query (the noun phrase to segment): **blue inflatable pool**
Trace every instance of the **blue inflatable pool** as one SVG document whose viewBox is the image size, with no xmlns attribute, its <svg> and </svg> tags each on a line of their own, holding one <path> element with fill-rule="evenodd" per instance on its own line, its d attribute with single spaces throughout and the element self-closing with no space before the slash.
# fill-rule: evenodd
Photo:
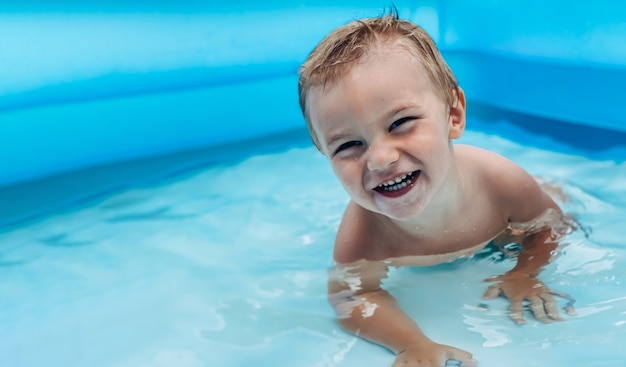
<svg viewBox="0 0 626 367">
<path fill-rule="evenodd" d="M 26 0 L 0 4 L 0 345 L 0 366 L 147 366 L 160 367 L 243 366 L 354 367 L 391 365 L 394 355 L 340 330 L 326 294 L 333 239 L 347 199 L 324 158 L 311 146 L 297 102 L 297 69 L 315 44 L 332 29 L 355 18 L 380 15 L 391 2 L 345 0 L 299 1 L 182 1 Z M 535 175 L 554 179 L 571 199 L 564 208 L 589 229 L 574 232 L 562 257 L 541 274 L 547 284 L 576 297 L 579 316 L 547 326 L 532 322 L 521 328 L 508 320 L 506 300 L 483 301 L 484 279 L 503 272 L 510 263 L 489 253 L 436 267 L 395 269 L 385 283 L 433 339 L 472 351 L 484 366 L 624 366 L 626 254 L 623 238 L 623 219 L 626 215 L 626 126 L 623 115 L 626 79 L 626 2 L 613 0 L 592 3 L 534 0 L 396 0 L 399 15 L 422 25 L 434 36 L 468 97 L 468 130 L 462 139 L 510 157 Z"/>
<path fill-rule="evenodd" d="M 313 46 L 331 29 L 354 18 L 380 14 L 386 3 L 368 2 L 366 6 L 354 1 L 268 2 L 240 1 L 233 4 L 211 1 L 109 3 L 93 1 L 84 3 L 28 1 L 0 7 L 0 33 L 6 35 L 0 47 L 0 187 L 96 165 L 164 154 L 275 134 L 303 127 L 296 96 L 296 70 Z M 490 1 L 428 1 L 395 1 L 401 16 L 421 24 L 433 35 L 456 73 L 470 101 L 500 109 L 626 133 L 622 110 L 626 80 L 626 27 L 623 3 L 616 0 L 592 4 L 567 5 L 568 14 L 561 14 L 562 2 L 524 1 Z"/>
</svg>

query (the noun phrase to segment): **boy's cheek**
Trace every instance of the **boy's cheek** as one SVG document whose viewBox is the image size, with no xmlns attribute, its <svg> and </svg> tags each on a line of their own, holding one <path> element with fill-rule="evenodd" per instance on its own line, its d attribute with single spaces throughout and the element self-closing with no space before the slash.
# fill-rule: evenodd
<svg viewBox="0 0 626 367">
<path fill-rule="evenodd" d="M 355 177 L 361 177 L 354 174 L 351 174 L 347 168 L 343 167 L 343 169 L 339 168 L 340 167 L 333 166 L 333 170 L 337 178 L 346 191 L 352 196 L 352 194 L 357 188 L 357 182 L 355 182 Z"/>
</svg>

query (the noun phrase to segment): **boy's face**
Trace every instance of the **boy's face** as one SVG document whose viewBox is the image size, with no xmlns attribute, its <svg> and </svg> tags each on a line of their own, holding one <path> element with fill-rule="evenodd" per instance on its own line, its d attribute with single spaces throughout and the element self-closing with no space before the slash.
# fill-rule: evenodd
<svg viewBox="0 0 626 367">
<path fill-rule="evenodd" d="M 465 119 L 464 100 L 449 111 L 434 89 L 425 71 L 416 58 L 397 41 L 376 46 L 350 69 L 342 79 L 326 86 L 313 87 L 310 91 L 307 101 L 311 123 L 320 143 L 320 149 L 328 158 L 337 177 L 354 202 L 367 209 L 398 220 L 407 220 L 418 215 L 435 195 L 445 195 L 441 190 L 454 176 L 454 157 L 450 139 L 460 137 L 463 131 Z"/>
</svg>

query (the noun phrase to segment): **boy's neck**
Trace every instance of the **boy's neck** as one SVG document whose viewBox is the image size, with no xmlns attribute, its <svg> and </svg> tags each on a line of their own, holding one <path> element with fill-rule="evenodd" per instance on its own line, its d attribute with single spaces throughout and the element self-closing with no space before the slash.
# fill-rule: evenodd
<svg viewBox="0 0 626 367">
<path fill-rule="evenodd" d="M 379 216 L 379 220 L 386 226 L 392 226 L 401 230 L 408 236 L 424 241 L 436 238 L 441 238 L 442 234 L 447 233 L 448 229 L 461 220 L 460 216 L 465 216 L 467 212 L 466 208 L 469 204 L 465 189 L 467 184 L 461 172 L 456 169 L 456 167 L 452 167 L 450 177 L 446 180 L 447 184 L 439 190 L 433 198 L 419 215 L 409 220 L 397 220 L 381 215 Z"/>
</svg>

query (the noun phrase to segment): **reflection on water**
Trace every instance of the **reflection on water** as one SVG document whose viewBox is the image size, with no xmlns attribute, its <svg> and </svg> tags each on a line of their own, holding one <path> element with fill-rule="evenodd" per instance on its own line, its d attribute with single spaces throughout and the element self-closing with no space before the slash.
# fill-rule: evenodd
<svg viewBox="0 0 626 367">
<path fill-rule="evenodd" d="M 328 269 L 331 265 L 332 242 L 347 199 L 323 157 L 313 147 L 257 156 L 228 166 L 205 168 L 175 180 L 114 193 L 100 202 L 82 206 L 0 233 L 0 366 L 183 366 L 334 366 L 338 367 L 387 366 L 394 359 L 390 352 L 341 331 L 327 297 Z M 508 271 L 516 262 L 507 255 L 491 247 L 473 257 L 435 266 L 390 268 L 382 285 L 433 339 L 473 351 L 483 366 L 496 366 L 505 361 L 508 367 L 592 365 L 617 365 L 626 359 L 626 303 L 624 291 L 626 251 L 623 238 L 623 220 L 626 216 L 625 164 L 554 153 L 517 145 L 493 136 L 468 132 L 465 142 L 492 149 L 524 165 L 534 175 L 547 177 L 560 184 L 569 198 L 565 206 L 589 231 L 571 233 L 559 259 L 541 274 L 542 281 L 575 297 L 578 316 L 565 316 L 567 321 L 545 325 L 532 321 L 521 327 L 508 320 L 508 302 L 503 299 L 483 301 L 484 279 Z"/>
<path fill-rule="evenodd" d="M 234 300 L 225 303 L 215 310 L 219 320 L 218 326 L 214 329 L 204 329 L 199 332 L 201 336 L 210 341 L 243 347 L 248 346 L 262 345 L 267 343 L 268 339 L 278 334 L 293 330 L 303 329 L 324 335 L 329 334 L 333 321 L 330 317 L 278 308 L 262 304 L 257 301 L 248 299 L 249 300 Z"/>
</svg>

